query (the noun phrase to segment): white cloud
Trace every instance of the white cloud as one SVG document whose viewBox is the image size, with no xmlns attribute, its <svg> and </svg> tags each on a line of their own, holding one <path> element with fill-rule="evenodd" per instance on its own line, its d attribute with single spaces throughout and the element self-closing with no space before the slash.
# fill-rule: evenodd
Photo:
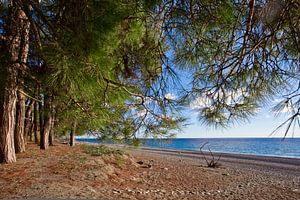
<svg viewBox="0 0 300 200">
<path fill-rule="evenodd" d="M 175 100 L 176 99 L 176 95 L 175 95 L 171 93 L 167 93 L 165 96 L 166 99 L 171 100 Z"/>
<path fill-rule="evenodd" d="M 217 98 L 224 100 L 227 105 L 241 103 L 243 103 L 244 98 L 242 97 L 248 95 L 248 91 L 247 93 L 245 89 L 242 88 L 235 91 L 229 91 L 224 94 L 223 92 L 219 92 L 219 94 L 212 96 L 209 97 L 206 93 L 204 93 L 200 96 L 195 99 L 195 100 L 191 102 L 190 107 L 192 109 L 201 109 L 209 107 L 212 107 L 212 103 L 217 100 Z"/>
<path fill-rule="evenodd" d="M 207 97 L 203 95 L 200 96 L 195 99 L 195 100 L 190 103 L 190 108 L 193 109 L 201 109 L 206 107 L 210 107 L 212 103 L 210 99 Z"/>
</svg>

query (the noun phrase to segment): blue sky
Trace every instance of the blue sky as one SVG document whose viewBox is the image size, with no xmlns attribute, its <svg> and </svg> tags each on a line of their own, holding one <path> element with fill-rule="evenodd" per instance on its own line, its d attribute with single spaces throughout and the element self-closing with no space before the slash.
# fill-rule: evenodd
<svg viewBox="0 0 300 200">
<path fill-rule="evenodd" d="M 275 96 L 272 102 L 267 103 L 265 107 L 261 108 L 257 115 L 252 117 L 248 121 L 237 123 L 232 126 L 225 129 L 216 129 L 202 124 L 197 118 L 197 114 L 192 109 L 188 110 L 183 114 L 187 117 L 190 118 L 188 123 L 192 124 L 184 128 L 183 128 L 182 132 L 178 133 L 176 137 L 179 138 L 239 138 L 244 137 L 248 138 L 255 137 L 261 137 L 265 138 L 268 137 L 272 138 L 276 137 L 283 138 L 285 133 L 285 127 L 282 128 L 275 133 L 271 135 L 271 133 L 291 116 L 291 113 L 286 110 L 282 112 L 279 116 L 275 116 L 275 113 L 271 110 L 276 104 L 283 100 L 281 96 Z M 192 77 L 191 72 L 183 71 L 176 71 L 180 75 L 179 77 L 183 87 L 187 88 L 191 87 L 190 82 L 191 84 Z M 300 127 L 296 127 L 293 135 L 293 130 L 291 129 L 286 137 L 300 137 Z M 173 96 L 175 97 L 179 94 L 177 93 Z M 173 91 L 169 91 L 172 93 Z"/>
<path fill-rule="evenodd" d="M 273 112 L 268 108 L 261 109 L 261 110 L 256 116 L 252 117 L 249 121 L 240 123 L 226 129 L 217 129 L 203 125 L 197 119 L 196 115 L 193 111 L 189 111 L 190 115 L 189 116 L 190 118 L 189 123 L 193 123 L 191 125 L 183 129 L 183 131 L 176 136 L 179 138 L 218 138 L 247 137 L 247 138 L 252 137 L 283 137 L 285 130 L 284 128 L 277 132 L 276 134 L 270 135 L 276 128 L 288 118 L 288 113 L 275 117 Z M 300 137 L 299 128 L 297 128 L 294 133 L 294 137 Z M 292 130 L 288 135 L 288 137 L 292 137 Z"/>
</svg>

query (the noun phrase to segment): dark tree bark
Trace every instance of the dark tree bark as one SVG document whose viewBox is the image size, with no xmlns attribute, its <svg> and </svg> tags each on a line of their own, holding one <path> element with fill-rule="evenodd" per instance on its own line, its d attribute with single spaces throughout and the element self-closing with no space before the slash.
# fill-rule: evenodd
<svg viewBox="0 0 300 200">
<path fill-rule="evenodd" d="M 71 146 L 75 146 L 75 134 L 73 130 L 71 130 L 70 133 L 70 143 L 69 141 L 70 145 Z"/>
<path fill-rule="evenodd" d="M 75 119 L 75 122 L 73 124 L 72 131 L 71 129 L 70 136 L 70 146 L 75 146 L 75 137 L 77 125 L 77 121 Z"/>
<path fill-rule="evenodd" d="M 54 146 L 54 135 L 53 128 L 51 128 L 49 136 L 49 146 Z"/>
<path fill-rule="evenodd" d="M 44 101 L 41 97 L 41 103 L 40 101 L 38 105 L 39 111 L 39 125 L 40 141 L 40 146 L 42 142 L 42 140 L 44 140 L 43 136 L 44 130 L 44 106 L 42 102 L 44 102 Z"/>
<path fill-rule="evenodd" d="M 15 148 L 15 152 L 18 153 L 25 152 L 25 140 L 24 136 L 25 126 L 25 114 L 26 110 L 25 105 L 25 97 L 22 93 L 18 92 L 17 97 L 18 95 L 16 118 L 16 124 L 14 137 L 15 141 L 14 140 Z"/>
<path fill-rule="evenodd" d="M 15 122 L 16 107 L 18 84 L 17 86 L 18 75 L 18 71 L 24 70 L 24 64 L 27 59 L 28 49 L 28 45 L 25 43 L 28 43 L 29 29 L 29 22 L 21 8 L 24 1 L 18 1 L 18 4 L 16 1 L 12 0 L 11 3 L 12 4 L 9 8 L 8 19 L 5 29 L 6 36 L 5 39 L 5 48 L 7 49 L 8 55 L 7 63 L 4 70 L 5 75 L 4 76 L 3 85 L 0 92 L 2 96 L 0 102 L 0 147 L 0 162 L 11 163 L 16 161 L 15 151 L 14 136 L 15 128 L 16 120 Z"/>
<path fill-rule="evenodd" d="M 32 139 L 32 132 L 31 128 L 33 124 L 33 121 L 32 112 L 34 108 L 34 101 L 32 100 L 30 100 L 30 102 L 27 106 L 26 112 L 25 115 L 25 133 L 24 131 L 25 145 L 27 142 L 28 136 L 30 136 L 30 142 Z"/>
<path fill-rule="evenodd" d="M 55 116 L 54 107 L 52 109 L 52 116 L 51 127 L 49 137 L 49 145 L 52 146 L 54 145 L 54 136 L 55 138 L 54 133 L 55 120 Z"/>
<path fill-rule="evenodd" d="M 34 141 L 33 137 L 34 139 L 33 135 L 34 131 L 34 125 L 32 122 L 30 128 L 29 134 L 30 132 L 29 137 L 29 141 L 33 142 Z"/>
<path fill-rule="evenodd" d="M 38 129 L 39 125 L 38 116 L 39 115 L 38 110 L 38 105 L 39 105 L 37 101 L 35 101 L 34 104 L 34 109 L 33 120 L 33 124 L 34 140 L 35 144 L 39 144 L 38 135 Z"/>
</svg>

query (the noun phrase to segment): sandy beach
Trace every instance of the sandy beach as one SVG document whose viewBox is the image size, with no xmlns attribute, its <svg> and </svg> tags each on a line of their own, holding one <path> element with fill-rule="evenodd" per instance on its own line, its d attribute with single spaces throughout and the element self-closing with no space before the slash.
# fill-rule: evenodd
<svg viewBox="0 0 300 200">
<path fill-rule="evenodd" d="M 64 144 L 59 144 L 47 151 L 41 152 L 35 144 L 29 144 L 27 152 L 19 155 L 18 162 L 13 165 L 0 165 L 0 199 L 20 198 L 91 199 L 193 199 L 291 199 L 300 199 L 300 159 L 227 154 L 221 154 L 220 162 L 221 166 L 217 168 L 208 168 L 202 154 L 198 152 L 154 149 L 144 148 L 140 149 L 126 148 L 125 153 L 122 157 L 113 155 L 93 156 L 86 153 L 83 144 L 72 148 Z"/>
<path fill-rule="evenodd" d="M 300 159 L 298 158 L 281 157 L 269 156 L 263 156 L 249 155 L 226 153 L 216 153 L 216 152 L 212 154 L 216 159 L 220 157 L 220 163 L 225 167 L 230 167 L 230 168 L 255 170 L 266 173 L 270 173 L 280 175 L 290 176 L 294 178 L 295 176 L 300 178 Z M 211 160 L 212 158 L 211 154 L 207 152 L 203 152 L 204 156 L 199 152 L 195 151 L 183 150 L 168 149 L 150 148 L 142 148 L 138 151 L 146 152 L 152 154 L 168 155 L 173 156 L 180 158 L 184 158 L 186 160 L 198 160 L 205 165 L 204 154 L 208 160 Z"/>
</svg>

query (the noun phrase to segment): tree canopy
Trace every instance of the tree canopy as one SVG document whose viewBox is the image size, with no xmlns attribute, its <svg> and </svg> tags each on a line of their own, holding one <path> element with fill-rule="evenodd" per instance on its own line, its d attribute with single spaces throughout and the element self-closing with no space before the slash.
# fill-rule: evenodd
<svg viewBox="0 0 300 200">
<path fill-rule="evenodd" d="M 288 108 L 292 115 L 285 123 L 288 131 L 292 124 L 298 123 L 300 112 L 300 82 L 299 78 L 300 46 L 299 36 L 300 30 L 300 2 L 293 0 L 280 1 L 276 0 L 223 1 L 205 0 L 177 1 L 89 0 L 78 1 L 72 0 L 46 1 L 24 0 L 2 1 L 0 8 L 1 78 L 1 101 L 0 160 L 4 162 L 15 162 L 13 145 L 22 151 L 18 144 L 27 140 L 22 138 L 26 112 L 31 119 L 26 121 L 35 133 L 40 130 L 41 148 L 47 148 L 48 139 L 54 129 L 57 134 L 69 130 L 97 132 L 101 137 L 123 140 L 128 139 L 136 139 L 138 133 L 147 136 L 171 136 L 186 123 L 180 111 L 190 104 L 195 104 L 200 118 L 204 123 L 225 126 L 238 120 L 242 120 L 254 115 L 261 106 L 275 96 L 282 96 L 282 101 L 274 109 L 278 110 Z M 182 83 L 182 73 L 191 75 L 185 78 L 186 83 Z M 21 139 L 14 142 L 14 135 Z"/>
</svg>

